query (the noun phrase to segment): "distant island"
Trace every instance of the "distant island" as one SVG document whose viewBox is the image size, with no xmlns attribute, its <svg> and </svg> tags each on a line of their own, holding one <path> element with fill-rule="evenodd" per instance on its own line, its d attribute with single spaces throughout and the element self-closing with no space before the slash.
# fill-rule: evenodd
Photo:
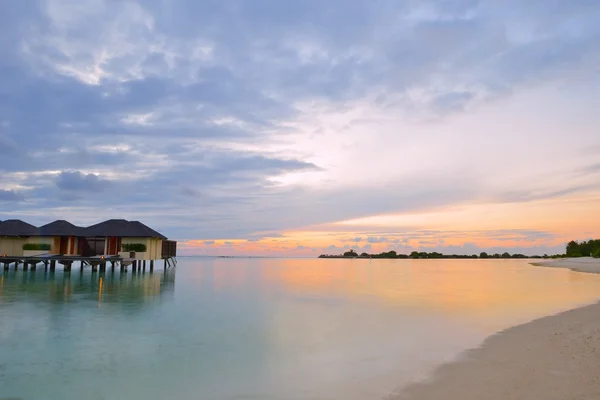
<svg viewBox="0 0 600 400">
<path fill-rule="evenodd" d="M 541 255 L 527 256 L 523 254 L 511 254 L 507 252 L 490 254 L 486 252 L 481 252 L 478 256 L 477 254 L 469 255 L 460 255 L 456 254 L 448 255 L 437 252 L 422 252 L 414 251 L 409 254 L 400 254 L 393 250 L 377 254 L 371 254 L 364 252 L 359 254 L 352 249 L 340 255 L 321 254 L 318 258 L 341 258 L 378 259 L 535 259 L 591 257 L 600 258 L 600 239 L 595 240 L 583 241 L 572 241 L 567 244 L 565 254 L 547 255 L 548 254 Z"/>
</svg>

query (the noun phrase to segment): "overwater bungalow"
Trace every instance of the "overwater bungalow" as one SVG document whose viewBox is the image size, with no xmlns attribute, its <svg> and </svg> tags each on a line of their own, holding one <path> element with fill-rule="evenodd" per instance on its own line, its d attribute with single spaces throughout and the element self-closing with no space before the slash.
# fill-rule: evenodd
<svg viewBox="0 0 600 400">
<path fill-rule="evenodd" d="M 0 221 L 0 258 L 15 258 L 47 256 L 84 257 L 114 257 L 122 259 L 146 261 L 162 259 L 166 260 L 176 257 L 176 242 L 167 240 L 165 236 L 138 221 L 129 221 L 122 219 L 112 219 L 87 227 L 80 227 L 64 220 L 58 220 L 42 226 L 37 227 L 20 220 L 15 220 Z"/>
<path fill-rule="evenodd" d="M 0 255 L 17 256 L 23 256 L 24 254 L 23 246 L 30 242 L 31 238 L 36 236 L 38 231 L 37 227 L 17 219 L 10 220 L 6 220 L 0 223 Z"/>
<path fill-rule="evenodd" d="M 75 256 L 82 255 L 84 243 L 83 244 L 82 238 L 84 235 L 85 228 L 76 226 L 69 222 L 64 220 L 58 220 L 39 227 L 38 231 L 39 243 L 50 246 L 48 253 L 51 254 L 55 254 Z"/>
<path fill-rule="evenodd" d="M 87 245 L 84 250 L 84 255 L 119 255 L 123 257 L 129 257 L 134 254 L 133 258 L 140 260 L 154 260 L 163 258 L 163 242 L 167 240 L 165 236 L 159 233 L 138 221 L 129 221 L 122 219 L 111 219 L 89 227 L 84 230 L 85 234 L 85 241 Z"/>
</svg>

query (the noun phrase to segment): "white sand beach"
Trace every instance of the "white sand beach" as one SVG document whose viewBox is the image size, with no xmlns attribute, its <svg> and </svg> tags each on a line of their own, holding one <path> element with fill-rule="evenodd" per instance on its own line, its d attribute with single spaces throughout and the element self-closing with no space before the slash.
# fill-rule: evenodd
<svg viewBox="0 0 600 400">
<path fill-rule="evenodd" d="M 564 268 L 579 272 L 596 273 L 600 273 L 600 258 L 585 257 L 580 258 L 570 258 L 547 260 L 538 262 L 530 263 L 535 266 L 558 268 Z"/>
<path fill-rule="evenodd" d="M 412 384 L 389 399 L 394 400 L 557 400 L 600 400 L 600 303 L 540 319 L 512 328 L 488 338 L 481 347 L 465 353 L 462 359 L 439 367 L 430 381 Z"/>
</svg>

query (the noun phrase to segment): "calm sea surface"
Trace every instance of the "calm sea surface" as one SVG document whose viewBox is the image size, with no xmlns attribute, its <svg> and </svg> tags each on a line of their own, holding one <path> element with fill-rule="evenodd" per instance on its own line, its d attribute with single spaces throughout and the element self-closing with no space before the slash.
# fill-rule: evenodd
<svg viewBox="0 0 600 400">
<path fill-rule="evenodd" d="M 336 260 L 180 258 L 178 267 L 163 274 L 162 268 L 152 274 L 72 272 L 3 272 L 0 283 L 0 397 L 14 397 L 29 400 L 164 400 L 342 400 L 380 400 L 411 380 L 423 378 L 433 367 L 456 356 L 461 350 L 478 345 L 486 336 L 508 327 L 539 317 L 596 301 L 600 298 L 600 276 L 557 269 L 531 267 L 523 260 Z"/>
</svg>

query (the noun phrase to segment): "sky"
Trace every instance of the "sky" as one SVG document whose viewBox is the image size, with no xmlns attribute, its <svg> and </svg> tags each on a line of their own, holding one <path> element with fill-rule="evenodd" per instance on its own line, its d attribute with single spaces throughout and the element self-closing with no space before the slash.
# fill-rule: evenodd
<svg viewBox="0 0 600 400">
<path fill-rule="evenodd" d="M 43 0 L 0 2 L 0 219 L 18 218 L 39 225 L 61 218 L 83 226 L 114 217 L 141 221 L 178 242 L 180 255 L 315 256 L 322 253 L 337 254 L 351 248 L 360 252 L 420 250 L 470 254 L 483 251 L 537 254 L 563 252 L 566 241 L 600 237 L 600 4 L 595 0 L 314 0 L 292 1 L 268 0 Z"/>
</svg>

